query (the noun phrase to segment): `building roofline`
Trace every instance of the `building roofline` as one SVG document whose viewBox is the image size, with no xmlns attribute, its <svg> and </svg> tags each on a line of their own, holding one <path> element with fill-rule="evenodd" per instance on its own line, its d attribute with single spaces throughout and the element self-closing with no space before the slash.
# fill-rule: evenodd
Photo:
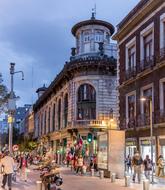
<svg viewBox="0 0 165 190">
<path fill-rule="evenodd" d="M 115 30 L 114 26 L 110 23 L 105 21 L 94 19 L 89 19 L 91 20 L 86 20 L 78 23 L 73 26 L 71 30 L 72 34 L 75 36 L 78 29 L 83 26 L 92 25 L 99 25 L 107 27 L 110 31 L 112 36 L 112 34 L 113 34 Z"/>
<path fill-rule="evenodd" d="M 164 0 L 141 0 L 128 14 L 117 26 L 117 31 L 112 38 L 114 40 L 119 40 L 121 36 L 121 33 L 124 33 L 123 36 L 127 35 L 131 29 L 133 26 L 134 28 L 136 24 L 147 14 L 151 11 L 152 11 L 153 7 L 158 5 L 162 3 L 163 3 Z"/>
</svg>

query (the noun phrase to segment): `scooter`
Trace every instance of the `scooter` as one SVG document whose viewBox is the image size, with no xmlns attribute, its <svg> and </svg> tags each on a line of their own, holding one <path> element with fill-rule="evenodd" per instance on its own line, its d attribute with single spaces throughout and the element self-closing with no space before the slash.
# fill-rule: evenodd
<svg viewBox="0 0 165 190">
<path fill-rule="evenodd" d="M 43 167 L 40 175 L 40 177 L 42 181 L 45 186 L 45 190 L 60 190 L 60 188 L 56 188 L 62 185 L 63 184 L 63 180 L 58 171 L 53 171 L 53 169 L 52 169 L 50 165 L 50 167 L 46 166 L 44 169 Z"/>
</svg>

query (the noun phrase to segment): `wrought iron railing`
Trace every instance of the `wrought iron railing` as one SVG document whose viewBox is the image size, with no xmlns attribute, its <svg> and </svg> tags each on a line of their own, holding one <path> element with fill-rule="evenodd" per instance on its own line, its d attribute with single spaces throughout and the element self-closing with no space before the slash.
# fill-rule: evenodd
<svg viewBox="0 0 165 190">
<path fill-rule="evenodd" d="M 151 56 L 147 57 L 139 62 L 141 63 L 137 65 L 137 71 L 138 73 L 143 71 L 149 68 L 152 68 L 155 64 L 155 57 L 154 56 Z"/>
<path fill-rule="evenodd" d="M 160 49 L 160 52 L 159 61 L 165 60 L 165 47 L 164 47 Z"/>
<path fill-rule="evenodd" d="M 133 67 L 132 67 L 127 70 L 126 71 L 126 76 L 125 74 L 126 80 L 127 80 L 135 76 L 136 76 L 136 66 L 135 66 Z"/>
</svg>

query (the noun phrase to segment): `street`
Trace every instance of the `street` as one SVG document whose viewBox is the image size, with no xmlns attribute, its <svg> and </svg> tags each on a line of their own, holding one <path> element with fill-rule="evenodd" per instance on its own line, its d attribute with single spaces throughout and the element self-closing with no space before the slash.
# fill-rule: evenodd
<svg viewBox="0 0 165 190">
<path fill-rule="evenodd" d="M 124 180 L 116 180 L 116 182 L 112 184 L 110 179 L 101 179 L 98 177 L 92 177 L 88 175 L 86 176 L 76 175 L 67 168 L 61 168 L 61 174 L 63 178 L 63 184 L 61 187 L 62 190 L 99 190 L 103 189 L 106 190 L 112 189 L 110 190 L 126 190 L 124 189 L 131 190 L 142 190 L 143 188 L 142 184 L 140 184 L 134 183 L 136 184 L 131 183 L 131 185 L 128 189 L 128 187 L 124 187 Z M 36 181 L 39 180 L 39 173 L 40 172 L 31 170 L 28 177 L 28 181 L 26 182 L 20 179 L 19 174 L 17 176 L 17 182 L 15 182 L 14 181 L 12 190 L 24 190 L 28 189 L 35 190 L 36 188 Z M 162 190 L 163 186 L 164 185 L 153 185 L 155 186 L 150 186 L 150 190 Z M 2 188 L 0 188 L 0 190 L 2 190 Z"/>
</svg>

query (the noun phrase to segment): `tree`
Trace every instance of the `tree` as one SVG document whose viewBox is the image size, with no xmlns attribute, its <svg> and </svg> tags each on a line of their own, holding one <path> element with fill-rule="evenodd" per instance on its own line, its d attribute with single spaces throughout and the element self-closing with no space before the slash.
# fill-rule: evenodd
<svg viewBox="0 0 165 190">
<path fill-rule="evenodd" d="M 0 75 L 0 113 L 5 110 L 7 103 L 8 97 L 9 99 L 9 94 L 7 88 L 3 83 L 3 80 L 1 72 Z"/>
</svg>

